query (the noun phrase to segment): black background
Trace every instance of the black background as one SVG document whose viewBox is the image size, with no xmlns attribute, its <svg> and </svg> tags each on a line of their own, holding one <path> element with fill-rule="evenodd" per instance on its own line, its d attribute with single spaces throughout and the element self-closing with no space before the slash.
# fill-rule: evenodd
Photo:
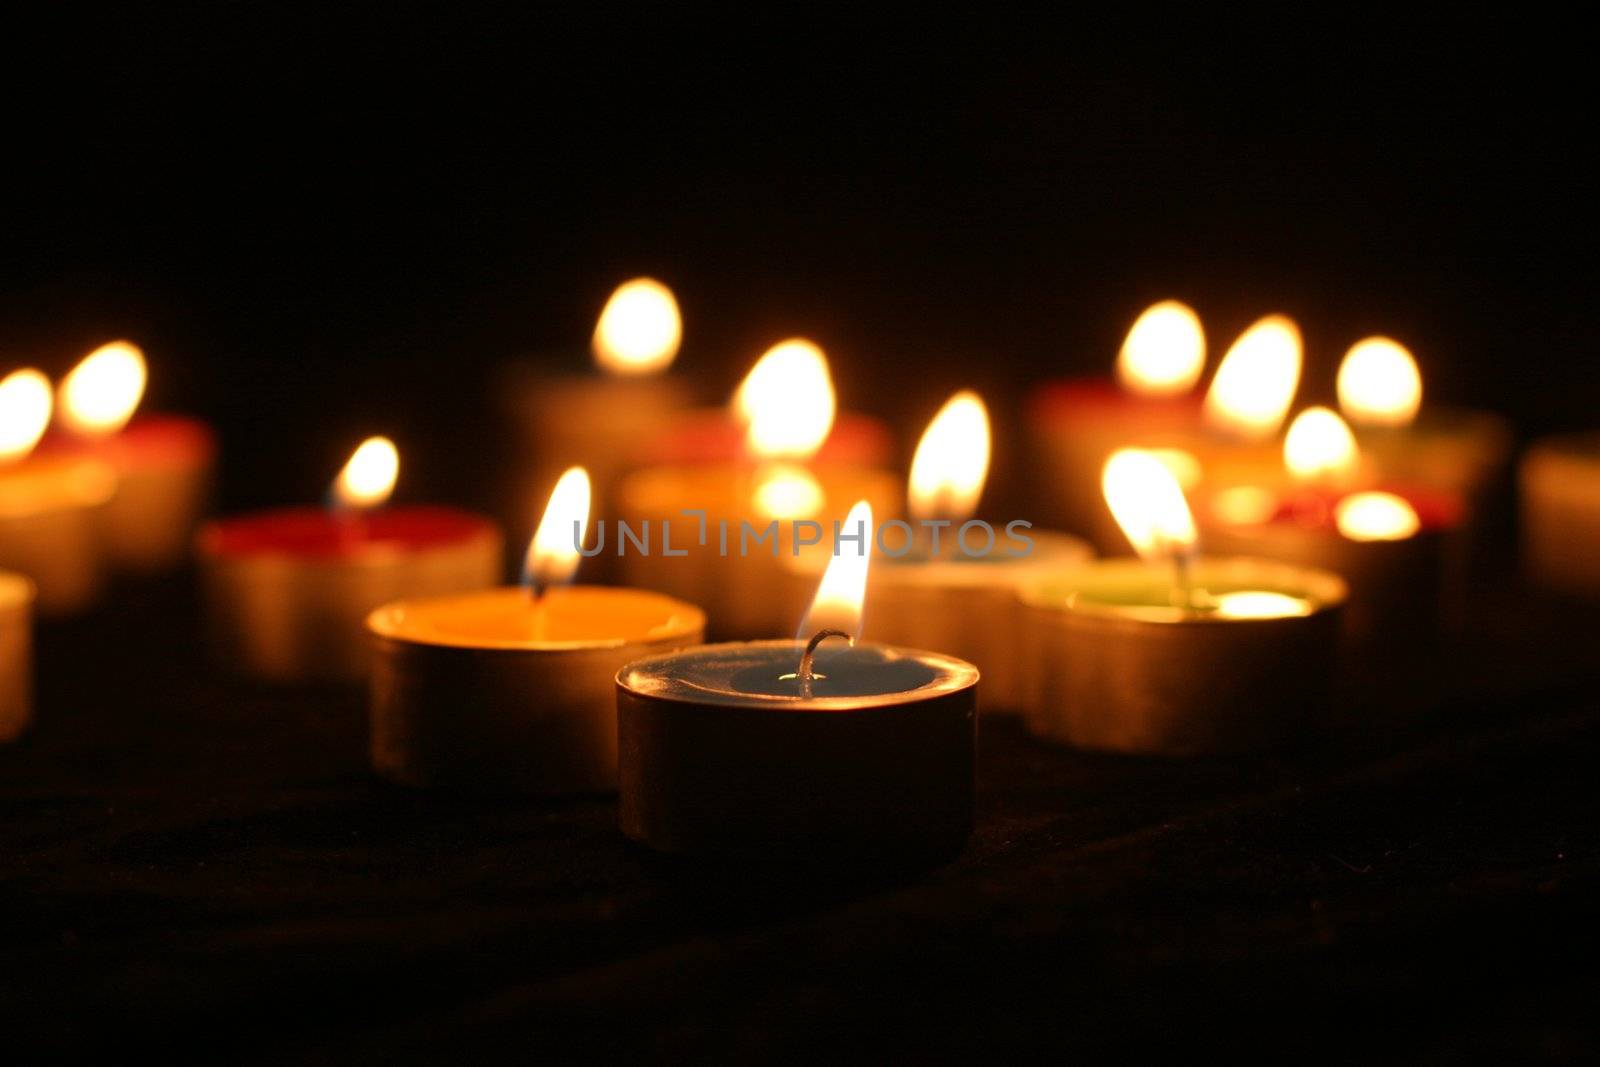
<svg viewBox="0 0 1600 1067">
<path fill-rule="evenodd" d="M 797 7 L 756 14 L 498 5 L 204 3 L 90 14 L 61 9 L 47 26 L 10 36 L 0 289 L 0 364 L 36 362 L 58 371 L 93 344 L 119 334 L 142 340 L 155 363 L 151 405 L 206 413 L 225 433 L 224 504 L 313 499 L 363 433 L 391 432 L 407 454 L 406 496 L 466 496 L 455 482 L 500 446 L 480 433 L 495 365 L 522 351 L 566 352 L 580 369 L 595 313 L 617 280 L 651 272 L 677 289 L 687 318 L 682 371 L 719 399 L 767 343 L 798 332 L 831 352 L 845 405 L 889 416 L 908 440 L 950 388 L 976 383 L 1006 416 L 1031 379 L 1108 367 L 1127 322 L 1149 301 L 1177 295 L 1201 310 L 1217 352 L 1257 314 L 1284 309 L 1299 318 L 1308 339 L 1307 397 L 1327 396 L 1343 348 L 1370 331 L 1395 334 L 1420 354 L 1431 396 L 1506 409 L 1525 431 L 1593 422 L 1594 210 L 1585 163 L 1589 102 L 1580 34 L 1477 4 L 1444 15 L 1230 16 L 1211 8 L 1044 21 L 1019 15 L 952 18 Z"/>
</svg>

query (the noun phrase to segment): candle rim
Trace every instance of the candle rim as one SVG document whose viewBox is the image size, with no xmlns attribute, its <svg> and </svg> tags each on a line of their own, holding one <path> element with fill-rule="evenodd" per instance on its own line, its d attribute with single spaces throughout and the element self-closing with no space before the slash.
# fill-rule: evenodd
<svg viewBox="0 0 1600 1067">
<path fill-rule="evenodd" d="M 618 688 L 640 698 L 677 704 L 733 710 L 816 712 L 895 709 L 949 696 L 976 686 L 982 675 L 975 665 L 950 655 L 871 642 L 857 642 L 851 650 L 882 650 L 931 662 L 936 678 L 914 689 L 879 694 L 806 697 L 760 693 L 733 693 L 690 687 L 676 679 L 667 678 L 659 688 L 637 685 L 637 673 L 678 657 L 738 651 L 751 652 L 781 649 L 792 653 L 797 663 L 806 643 L 796 639 L 764 640 L 705 644 L 643 657 L 620 668 L 615 679 Z"/>
<path fill-rule="evenodd" d="M 466 653 L 548 655 L 590 650 L 611 650 L 635 646 L 643 652 L 703 634 L 707 619 L 703 610 L 697 606 L 656 591 L 630 587 L 571 585 L 551 591 L 560 595 L 645 596 L 672 608 L 659 632 L 637 637 L 549 640 L 451 637 L 447 635 L 425 635 L 398 631 L 400 613 L 423 606 L 490 596 L 507 597 L 514 595 L 532 601 L 526 586 L 505 586 L 431 596 L 403 598 L 381 606 L 368 614 L 365 624 L 368 632 L 378 639 L 419 647 Z"/>
<path fill-rule="evenodd" d="M 1039 576 L 1040 572 L 1049 573 L 1090 562 L 1095 558 L 1094 549 L 1087 541 L 1074 535 L 1054 530 L 1030 529 L 1026 533 L 1036 544 L 1029 556 L 1007 557 L 998 552 L 998 543 L 1004 528 L 997 528 L 997 551 L 986 557 L 932 558 L 907 556 L 892 557 L 875 549 L 868 577 L 868 588 L 925 585 L 980 589 L 997 585 L 1012 586 Z M 784 565 L 794 573 L 819 578 L 832 556 L 828 551 L 810 551 L 783 557 Z M 955 532 L 951 528 L 940 535 L 953 539 Z M 813 549 L 827 549 L 829 545 L 825 539 Z"/>
<path fill-rule="evenodd" d="M 228 542 L 241 525 L 267 520 L 337 522 L 330 509 L 308 505 L 292 505 L 252 511 L 209 519 L 199 529 L 195 542 L 201 552 L 217 558 L 283 562 L 303 566 L 351 567 L 356 566 L 388 567 L 398 560 L 436 552 L 450 552 L 485 536 L 504 541 L 499 526 L 486 517 L 470 511 L 442 505 L 409 505 L 387 506 L 373 513 L 391 518 L 415 516 L 446 520 L 454 524 L 451 536 L 416 542 L 401 538 L 367 539 L 348 545 L 332 544 L 293 549 L 280 543 L 240 545 Z"/>
<path fill-rule="evenodd" d="M 1248 556 L 1197 557 L 1190 564 L 1190 579 L 1195 584 L 1220 583 L 1242 587 L 1226 591 L 1260 591 L 1280 593 L 1306 601 L 1311 609 L 1303 614 L 1260 617 L 1245 617 L 1193 612 L 1162 604 L 1122 604 L 1078 600 L 1074 581 L 1097 577 L 1128 580 L 1153 576 L 1157 587 L 1165 568 L 1161 562 L 1128 557 L 1094 560 L 1077 570 L 1023 588 L 1018 592 L 1025 607 L 1055 612 L 1064 617 L 1088 617 L 1145 626 L 1200 625 L 1223 626 L 1303 623 L 1343 608 L 1348 598 L 1348 583 L 1334 572 Z"/>
</svg>

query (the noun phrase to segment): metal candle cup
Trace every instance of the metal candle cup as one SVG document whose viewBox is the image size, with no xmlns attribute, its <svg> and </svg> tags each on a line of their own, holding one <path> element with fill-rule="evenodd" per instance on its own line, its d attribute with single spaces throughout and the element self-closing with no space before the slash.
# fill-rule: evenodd
<svg viewBox="0 0 1600 1067">
<path fill-rule="evenodd" d="M 44 615 L 64 615 L 86 608 L 100 591 L 105 571 L 101 532 L 106 510 L 116 490 L 116 478 L 109 467 L 98 461 L 81 457 L 37 455 L 0 469 L 0 566 L 28 575 L 37 589 L 37 609 Z"/>
<path fill-rule="evenodd" d="M 375 648 L 371 693 L 371 757 L 376 772 L 404 785 L 509 791 L 549 795 L 611 791 L 617 779 L 616 673 L 626 662 L 700 642 L 706 617 L 697 607 L 654 593 L 637 590 L 581 586 L 549 590 L 538 602 L 522 587 L 397 602 L 374 611 L 367 622 Z"/>
<path fill-rule="evenodd" d="M 21 734 L 32 720 L 32 648 L 31 613 L 34 597 L 34 587 L 27 577 L 0 571 L 0 742 L 12 740 Z"/>
<path fill-rule="evenodd" d="M 1585 597 L 1600 597 L 1600 555 L 1595 549 L 1600 543 L 1600 432 L 1586 432 L 1547 438 L 1534 443 L 1525 454 L 1520 466 L 1521 521 L 1525 567 L 1538 583 L 1552 590 Z"/>
<path fill-rule="evenodd" d="M 206 523 L 198 535 L 202 590 L 217 661 L 247 675 L 270 682 L 358 681 L 367 675 L 370 654 L 365 627 L 367 615 L 381 605 L 404 597 L 433 595 L 494 585 L 502 571 L 503 538 L 497 526 L 478 516 L 442 507 L 387 508 L 365 515 L 342 515 L 319 508 L 291 508 Z"/>
<path fill-rule="evenodd" d="M 978 669 L 952 657 L 868 644 L 845 648 L 826 642 L 815 653 L 816 678 L 810 697 L 802 696 L 796 673 L 806 645 L 796 640 L 709 645 L 628 664 L 615 678 L 620 744 L 620 821 L 626 836 L 663 852 L 705 854 L 768 854 L 801 848 L 821 854 L 904 853 L 939 856 L 957 852 L 972 828 Z"/>
<path fill-rule="evenodd" d="M 114 566 L 135 572 L 150 573 L 176 567 L 189 557 L 195 532 L 209 498 L 217 448 L 211 428 L 197 420 L 173 416 L 140 417 L 110 438 L 78 445 L 106 462 L 116 473 L 117 489 L 104 513 L 102 529 L 106 554 Z"/>
<path fill-rule="evenodd" d="M 1132 559 L 1094 561 L 1056 580 L 1022 592 L 1028 668 L 1034 686 L 1027 711 L 1030 729 L 1039 736 L 1083 748 L 1166 756 L 1191 756 L 1260 748 L 1314 725 L 1323 714 L 1333 688 L 1339 619 L 1346 593 L 1343 580 L 1329 573 L 1257 560 L 1199 558 L 1188 563 L 1186 581 L 1215 600 L 1229 594 L 1259 594 L 1295 600 L 1295 614 L 1258 615 L 1240 605 L 1241 614 L 1173 607 L 1174 568 Z"/>
</svg>

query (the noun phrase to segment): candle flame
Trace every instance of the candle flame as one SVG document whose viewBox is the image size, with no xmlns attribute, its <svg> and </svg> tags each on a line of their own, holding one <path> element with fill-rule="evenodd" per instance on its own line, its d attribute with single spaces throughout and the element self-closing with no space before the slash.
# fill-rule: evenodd
<svg viewBox="0 0 1600 1067">
<path fill-rule="evenodd" d="M 52 389 L 48 378 L 36 369 L 26 368 L 12 372 L 0 381 L 0 463 L 9 463 L 23 458 L 31 452 L 49 425 L 53 403 Z"/>
<path fill-rule="evenodd" d="M 1278 592 L 1249 590 L 1224 593 L 1215 597 L 1215 614 L 1222 617 L 1240 619 L 1286 618 L 1309 615 L 1312 609 L 1310 601 Z"/>
<path fill-rule="evenodd" d="M 1268 315 L 1250 326 L 1234 343 L 1223 358 L 1205 398 L 1205 417 L 1212 426 L 1251 439 L 1260 439 L 1277 433 L 1296 394 L 1301 371 L 1302 351 L 1301 337 L 1295 322 L 1283 315 Z"/>
<path fill-rule="evenodd" d="M 130 420 L 143 396 L 147 381 L 147 367 L 143 352 L 129 341 L 115 341 L 100 347 L 82 359 L 60 382 L 58 408 L 59 416 L 68 431 L 82 436 L 99 437 L 116 433 Z"/>
<path fill-rule="evenodd" d="M 768 458 L 808 459 L 822 446 L 832 428 L 836 410 L 836 398 L 825 354 L 816 345 L 803 339 L 790 339 L 772 347 L 760 358 L 739 387 L 734 399 L 735 414 L 746 424 L 747 446 L 753 455 Z"/>
<path fill-rule="evenodd" d="M 824 573 L 812 602 L 798 632 L 799 639 L 806 640 L 820 630 L 831 629 L 847 634 L 854 640 L 860 637 L 871 549 L 874 536 L 873 517 L 870 503 L 861 499 L 850 510 L 842 527 L 844 535 L 853 536 L 858 530 L 863 532 L 863 540 L 840 543 Z"/>
<path fill-rule="evenodd" d="M 1285 466 L 1295 478 L 1304 481 L 1346 482 L 1355 474 L 1359 460 L 1358 447 L 1353 434 L 1342 418 L 1329 408 L 1318 406 L 1305 409 L 1293 420 L 1285 437 L 1283 451 Z"/>
<path fill-rule="evenodd" d="M 816 515 L 824 505 L 825 495 L 821 485 L 811 473 L 802 466 L 781 463 L 766 465 L 758 472 L 756 488 L 753 495 L 753 505 L 762 518 L 783 520 L 803 518 Z"/>
<path fill-rule="evenodd" d="M 981 398 L 972 390 L 962 390 L 953 395 L 930 422 L 919 443 L 911 466 L 908 493 L 911 512 L 915 519 L 945 519 L 959 523 L 972 515 L 983 490 L 991 456 L 991 437 L 988 413 Z"/>
<path fill-rule="evenodd" d="M 566 470 L 557 481 L 525 557 L 524 582 L 539 596 L 550 586 L 568 583 L 575 574 L 581 558 L 580 548 L 585 537 L 591 502 L 591 487 L 588 473 L 584 468 L 575 466 Z"/>
<path fill-rule="evenodd" d="M 1102 476 L 1102 491 L 1115 519 L 1137 553 L 1147 559 L 1185 553 L 1195 545 L 1197 534 L 1193 517 L 1178 481 L 1160 459 L 1145 450 L 1125 449 L 1116 452 L 1106 462 Z"/>
<path fill-rule="evenodd" d="M 1335 506 L 1334 515 L 1337 528 L 1342 535 L 1353 541 L 1386 541 L 1405 540 L 1415 535 L 1420 528 L 1420 520 L 1415 510 L 1408 501 L 1392 493 L 1372 491 L 1352 494 L 1341 499 Z"/>
<path fill-rule="evenodd" d="M 1118 356 L 1115 372 L 1124 389 L 1140 396 L 1163 397 L 1182 395 L 1194 387 L 1203 369 L 1206 347 L 1204 332 L 1198 315 L 1188 306 L 1178 301 L 1170 300 L 1155 304 L 1143 312 L 1131 327 Z"/>
<path fill-rule="evenodd" d="M 336 479 L 333 489 L 333 499 L 338 506 L 349 509 L 368 510 L 382 506 L 390 498 L 397 480 L 399 468 L 398 450 L 388 437 L 375 436 L 367 439 L 355 450 Z"/>
<path fill-rule="evenodd" d="M 1405 427 L 1413 421 L 1420 407 L 1422 395 L 1421 375 L 1415 360 L 1405 347 L 1387 337 L 1371 337 L 1358 342 L 1345 355 L 1337 375 L 1337 390 L 1340 408 L 1351 421 L 1363 426 L 1378 427 Z"/>
<path fill-rule="evenodd" d="M 626 376 L 647 375 L 665 370 L 673 361 L 681 345 L 682 327 L 678 305 L 672 292 L 667 286 L 651 278 L 640 277 L 621 284 L 608 300 L 597 322 L 592 342 L 592 349 L 597 363 L 608 373 Z"/>
</svg>

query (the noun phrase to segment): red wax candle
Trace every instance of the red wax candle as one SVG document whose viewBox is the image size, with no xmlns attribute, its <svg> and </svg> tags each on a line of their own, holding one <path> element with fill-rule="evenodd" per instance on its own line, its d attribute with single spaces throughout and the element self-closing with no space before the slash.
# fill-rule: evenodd
<svg viewBox="0 0 1600 1067">
<path fill-rule="evenodd" d="M 686 465 L 742 462 L 747 456 L 746 429 L 729 411 L 720 409 L 693 409 L 673 421 L 672 425 L 647 444 L 643 450 L 653 464 Z M 893 435 L 881 420 L 861 414 L 845 412 L 837 415 L 831 430 L 813 458 L 820 465 L 852 465 L 879 467 L 892 464 L 894 443 Z"/>
<path fill-rule="evenodd" d="M 460 592 L 495 585 L 501 576 L 503 537 L 495 523 L 474 514 L 444 507 L 383 507 L 399 465 L 392 444 L 378 437 L 361 446 L 336 483 L 333 495 L 345 504 L 341 509 L 287 508 L 214 521 L 202 527 L 198 539 L 204 595 L 214 647 L 224 665 L 253 677 L 276 682 L 360 680 L 367 674 L 369 654 L 364 620 L 372 610 L 396 599 Z M 380 453 L 377 464 L 365 463 L 372 451 Z"/>
</svg>

